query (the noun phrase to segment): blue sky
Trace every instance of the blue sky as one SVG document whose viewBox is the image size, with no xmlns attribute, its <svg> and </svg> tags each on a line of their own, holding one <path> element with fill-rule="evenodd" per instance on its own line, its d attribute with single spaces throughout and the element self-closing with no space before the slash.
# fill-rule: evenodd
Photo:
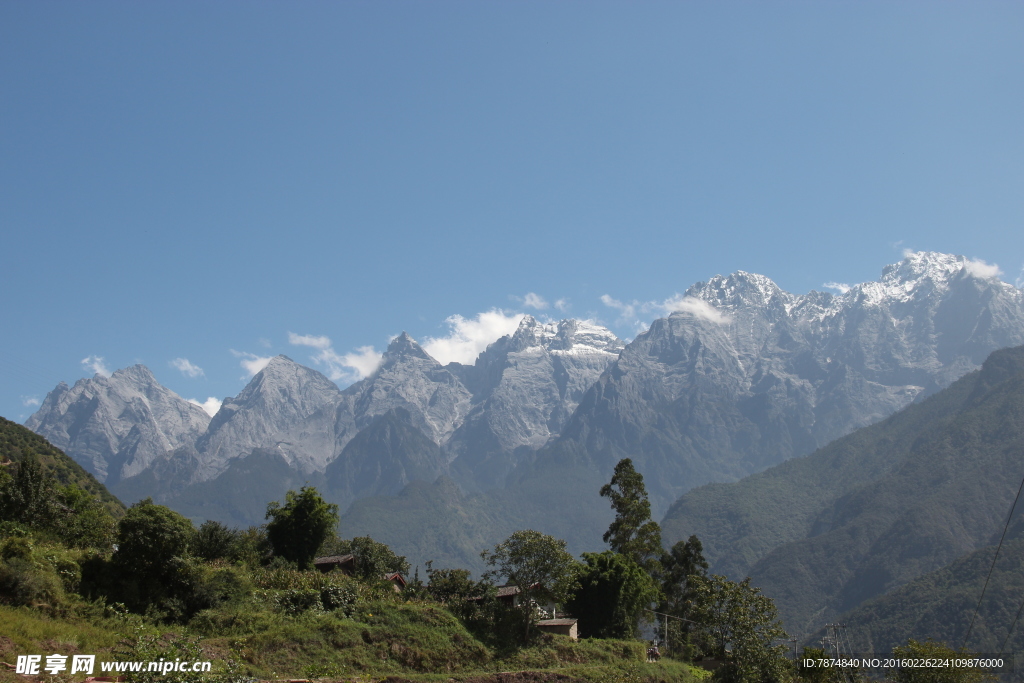
<svg viewBox="0 0 1024 683">
<path fill-rule="evenodd" d="M 498 331 L 518 311 L 596 319 L 628 338 L 637 326 L 601 301 L 663 301 L 699 280 L 741 269 L 766 274 L 790 292 L 803 293 L 827 283 L 871 280 L 906 248 L 952 252 L 998 264 L 1009 283 L 1022 277 L 1024 250 L 1024 4 L 964 2 L 330 2 L 0 2 L 0 225 L 3 237 L 0 415 L 21 421 L 56 383 L 143 361 L 168 386 L 189 399 L 235 395 L 256 359 L 282 352 L 347 382 L 402 329 L 453 354 Z M 446 344 L 454 315 L 465 344 Z"/>
</svg>

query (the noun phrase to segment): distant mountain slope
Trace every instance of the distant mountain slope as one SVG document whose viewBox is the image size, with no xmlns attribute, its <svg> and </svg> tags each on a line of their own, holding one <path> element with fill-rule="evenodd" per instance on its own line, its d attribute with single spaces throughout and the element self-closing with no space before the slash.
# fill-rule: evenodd
<svg viewBox="0 0 1024 683">
<path fill-rule="evenodd" d="M 37 456 L 44 469 L 63 485 L 73 484 L 86 491 L 103 503 L 109 512 L 118 517 L 125 511 L 124 505 L 108 491 L 106 487 L 65 454 L 37 434 L 16 423 L 0 417 L 0 463 L 20 463 L 26 452 L 31 451 Z"/>
<path fill-rule="evenodd" d="M 790 632 L 808 633 L 841 613 L 988 544 L 998 535 L 1024 470 L 1020 455 L 1024 450 L 1024 346 L 993 352 L 980 371 L 970 374 L 947 389 L 881 423 L 844 438 L 799 461 L 790 462 L 739 483 L 694 491 L 672 508 L 664 523 L 669 542 L 691 533 L 701 534 L 716 570 L 749 575 L 777 604 Z M 731 546 L 747 557 L 730 557 Z"/>
<path fill-rule="evenodd" d="M 972 628 L 970 623 L 977 607 L 997 547 L 989 546 L 960 558 L 940 569 L 927 573 L 885 595 L 869 601 L 839 618 L 852 647 L 856 652 L 889 652 L 894 645 L 904 644 L 909 637 L 922 642 L 930 638 L 959 648 L 971 627 L 967 648 L 976 652 L 997 654 L 1005 642 L 1004 655 L 1024 650 L 1024 623 L 1018 622 L 1006 638 L 1024 596 L 1024 543 L 1019 525 L 1009 536 L 1000 552 Z M 811 635 L 810 641 L 820 640 L 822 633 Z"/>
</svg>

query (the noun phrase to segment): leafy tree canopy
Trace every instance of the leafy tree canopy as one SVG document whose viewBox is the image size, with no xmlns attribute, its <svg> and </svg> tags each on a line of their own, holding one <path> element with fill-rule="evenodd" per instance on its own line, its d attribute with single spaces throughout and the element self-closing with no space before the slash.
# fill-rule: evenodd
<svg viewBox="0 0 1024 683">
<path fill-rule="evenodd" d="M 759 589 L 751 586 L 749 577 L 739 584 L 718 575 L 707 577 L 691 574 L 693 586 L 693 615 L 696 622 L 695 632 L 706 653 L 726 660 L 726 664 L 716 674 L 727 683 L 773 683 L 784 680 L 788 664 L 786 658 L 786 646 L 771 644 L 788 638 L 777 617 L 777 611 L 771 599 L 761 594 Z"/>
<path fill-rule="evenodd" d="M 603 538 L 613 550 L 624 555 L 653 574 L 660 570 L 658 559 L 662 553 L 660 525 L 651 520 L 651 509 L 642 475 L 635 470 L 630 459 L 626 458 L 616 464 L 611 481 L 600 489 L 600 496 L 609 497 L 616 516 Z"/>
<path fill-rule="evenodd" d="M 352 554 L 354 558 L 356 576 L 366 579 L 380 579 L 383 575 L 398 572 L 404 575 L 408 574 L 410 566 L 405 557 L 395 554 L 388 545 L 376 541 L 368 536 L 363 537 L 356 537 L 350 540 L 338 540 L 334 545 L 331 554 Z"/>
<path fill-rule="evenodd" d="M 659 597 L 657 586 L 646 571 L 625 556 L 611 551 L 599 553 L 583 553 L 585 564 L 579 575 L 580 587 L 565 606 L 578 620 L 582 635 L 586 637 L 618 638 L 634 638 L 639 636 L 639 623 L 645 609 Z"/>
<path fill-rule="evenodd" d="M 694 591 L 690 577 L 694 575 L 706 578 L 708 564 L 703 555 L 703 547 L 697 535 L 691 535 L 688 540 L 677 542 L 669 552 L 663 554 L 661 562 L 663 569 L 662 583 L 663 601 L 661 606 L 663 611 L 686 619 L 694 596 Z"/>
<path fill-rule="evenodd" d="M 550 600 L 556 603 L 565 603 L 579 586 L 577 578 L 579 564 L 566 550 L 566 542 L 533 530 L 521 530 L 514 533 L 490 552 L 484 550 L 480 555 L 486 563 L 496 569 L 485 574 L 485 578 L 494 579 L 506 577 L 508 584 L 519 587 L 519 605 L 524 621 L 524 634 L 528 634 L 535 612 L 531 601 L 541 602 Z"/>
<path fill-rule="evenodd" d="M 308 568 L 316 554 L 317 550 L 330 535 L 339 522 L 338 505 L 326 503 L 314 487 L 304 486 L 299 493 L 288 490 L 284 506 L 275 501 L 270 503 L 267 509 L 266 518 L 271 520 L 267 525 L 268 538 L 275 554 L 295 563 L 302 569 Z"/>
<path fill-rule="evenodd" d="M 118 523 L 117 538 L 117 549 L 114 555 L 115 562 L 144 579 L 158 579 L 166 575 L 174 566 L 172 560 L 186 554 L 193 539 L 195 531 L 191 522 L 180 514 L 164 506 L 155 504 L 148 498 L 133 505 Z"/>
</svg>

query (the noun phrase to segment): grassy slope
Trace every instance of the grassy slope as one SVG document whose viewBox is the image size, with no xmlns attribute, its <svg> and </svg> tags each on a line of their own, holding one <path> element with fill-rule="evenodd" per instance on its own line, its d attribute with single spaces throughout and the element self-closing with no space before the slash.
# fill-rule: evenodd
<svg viewBox="0 0 1024 683">
<path fill-rule="evenodd" d="M 46 470 L 50 473 L 63 485 L 74 484 L 98 498 L 115 517 L 121 516 L 125 509 L 124 505 L 90 474 L 77 463 L 43 438 L 21 425 L 0 417 L 0 462 L 11 461 L 19 463 L 28 449 L 34 452 Z"/>
<path fill-rule="evenodd" d="M 200 641 L 205 655 L 215 662 L 214 671 L 223 671 L 226 658 L 240 659 L 243 672 L 261 678 L 323 678 L 348 681 L 368 675 L 393 677 L 392 681 L 494 681 L 496 672 L 522 671 L 543 672 L 520 680 L 603 681 L 693 681 L 690 666 L 669 660 L 653 666 L 644 663 L 642 642 L 598 640 L 572 642 L 561 636 L 547 636 L 540 644 L 499 660 L 444 610 L 429 604 L 370 604 L 350 620 L 331 614 L 305 614 L 290 618 L 277 613 L 229 609 L 220 616 L 226 619 L 247 614 L 245 627 L 226 635 L 204 635 Z M 0 661 L 13 663 L 18 654 L 97 654 L 97 662 L 118 659 L 111 652 L 126 633 L 132 632 L 129 623 L 115 619 L 52 619 L 30 609 L 0 606 Z M 2 666 L 0 681 L 22 680 Z M 183 629 L 158 629 L 165 639 Z M 516 680 L 505 676 L 502 681 Z"/>
</svg>

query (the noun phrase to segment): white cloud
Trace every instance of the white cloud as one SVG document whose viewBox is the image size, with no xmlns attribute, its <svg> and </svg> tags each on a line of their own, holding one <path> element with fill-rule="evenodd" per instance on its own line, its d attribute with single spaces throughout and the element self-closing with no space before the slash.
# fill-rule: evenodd
<svg viewBox="0 0 1024 683">
<path fill-rule="evenodd" d="M 564 298 L 560 298 L 554 302 L 554 307 L 559 311 L 565 313 L 570 307 L 568 299 Z"/>
<path fill-rule="evenodd" d="M 273 357 L 261 357 L 251 353 L 230 349 L 230 352 L 236 357 L 241 359 L 240 362 L 241 367 L 246 370 L 249 376 L 243 376 L 242 379 L 248 379 L 263 370 Z"/>
<path fill-rule="evenodd" d="M 983 279 L 990 279 L 999 277 L 1003 274 L 1000 268 L 995 264 L 989 264 L 982 260 L 978 259 L 968 259 L 965 264 L 965 268 L 969 273 L 975 277 Z"/>
<path fill-rule="evenodd" d="M 205 402 L 201 402 L 196 399 L 187 399 L 189 403 L 191 403 L 201 407 L 211 417 L 215 416 L 219 410 L 223 402 L 215 397 L 209 397 Z"/>
<path fill-rule="evenodd" d="M 1024 288 L 1024 266 L 1022 266 L 1021 272 L 1019 276 L 1015 279 L 1015 284 L 1017 288 Z"/>
<path fill-rule="evenodd" d="M 81 364 L 85 370 L 90 371 L 103 377 L 108 377 L 112 374 L 105 364 L 105 358 L 93 355 L 82 359 Z"/>
<path fill-rule="evenodd" d="M 728 323 L 731 319 L 729 315 L 715 308 L 703 300 L 678 294 L 660 302 L 653 301 L 643 302 L 635 300 L 627 303 L 616 299 L 606 294 L 601 296 L 601 301 L 607 306 L 620 312 L 617 324 L 631 326 L 639 332 L 645 331 L 649 325 L 640 317 L 646 317 L 652 314 L 662 316 L 666 316 L 676 312 L 688 313 L 696 317 L 718 324 Z"/>
<path fill-rule="evenodd" d="M 331 340 L 326 336 L 300 335 L 290 332 L 288 332 L 289 344 L 307 346 L 319 349 L 326 349 L 331 347 Z"/>
<path fill-rule="evenodd" d="M 523 299 L 523 304 L 525 307 L 532 308 L 539 310 L 546 310 L 549 306 L 548 302 L 541 296 L 533 292 L 527 293 Z"/>
<path fill-rule="evenodd" d="M 373 346 L 363 346 L 358 348 L 353 352 L 338 354 L 333 348 L 330 338 L 326 336 L 300 335 L 290 332 L 288 334 L 290 344 L 309 347 L 319 350 L 312 358 L 316 364 L 324 366 L 330 379 L 337 382 L 351 383 L 359 380 L 373 373 L 381 363 L 382 354 L 376 351 Z"/>
<path fill-rule="evenodd" d="M 599 297 L 603 304 L 620 312 L 619 322 L 631 324 L 635 321 L 637 307 L 641 305 L 636 299 L 630 304 L 625 303 L 613 298 L 606 294 Z"/>
<path fill-rule="evenodd" d="M 39 406 L 41 403 L 40 399 L 36 398 L 37 397 L 22 396 L 21 399 L 23 406 L 32 407 Z"/>
<path fill-rule="evenodd" d="M 185 358 L 175 358 L 169 362 L 170 365 L 178 370 L 188 377 L 193 378 L 205 376 L 203 369 L 195 365 Z"/>
<path fill-rule="evenodd" d="M 824 288 L 834 290 L 841 294 L 845 294 L 851 289 L 851 285 L 844 283 L 836 282 L 827 282 L 822 285 Z"/>
<path fill-rule="evenodd" d="M 450 329 L 449 336 L 434 338 L 427 338 L 422 346 L 430 355 L 441 363 L 458 362 L 471 365 L 487 346 L 503 336 L 513 334 L 525 315 L 517 313 L 506 313 L 500 308 L 478 314 L 475 318 L 468 319 L 456 314 L 446 319 Z"/>
<path fill-rule="evenodd" d="M 717 324 L 724 324 L 730 321 L 731 317 L 725 313 L 715 308 L 705 301 L 701 299 L 676 294 L 656 307 L 661 309 L 667 314 L 678 312 L 688 313 L 698 318 L 704 319 Z"/>
</svg>

